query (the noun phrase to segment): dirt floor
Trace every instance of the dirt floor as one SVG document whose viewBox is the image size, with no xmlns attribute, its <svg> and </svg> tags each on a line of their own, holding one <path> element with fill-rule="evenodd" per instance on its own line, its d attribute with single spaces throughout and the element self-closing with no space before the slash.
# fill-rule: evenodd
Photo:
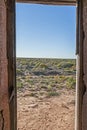
<svg viewBox="0 0 87 130">
<path fill-rule="evenodd" d="M 18 109 L 17 107 L 18 113 L 17 117 L 18 119 L 18 129 L 16 130 L 74 130 L 75 108 L 75 92 L 72 90 L 63 89 L 59 90 L 59 92 L 60 94 L 56 96 L 46 97 L 39 98 L 32 96 L 29 95 L 29 91 L 26 87 L 26 89 L 22 91 L 18 91 L 18 99 L 17 97 L 18 103 Z"/>
</svg>

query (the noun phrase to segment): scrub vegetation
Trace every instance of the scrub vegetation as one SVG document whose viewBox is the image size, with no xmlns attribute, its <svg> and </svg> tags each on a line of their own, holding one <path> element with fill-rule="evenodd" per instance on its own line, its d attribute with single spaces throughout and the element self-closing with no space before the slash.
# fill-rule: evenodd
<svg viewBox="0 0 87 130">
<path fill-rule="evenodd" d="M 24 89 L 29 88 L 30 92 L 30 96 L 33 96 L 31 95 L 38 97 L 42 96 L 47 97 L 60 95 L 58 93 L 59 89 L 63 89 L 64 88 L 68 90 L 69 89 L 75 89 L 76 79 L 76 63 L 74 59 L 37 59 L 29 58 L 31 59 L 23 58 L 18 58 L 17 61 L 17 87 L 20 91 Z"/>
<path fill-rule="evenodd" d="M 17 84 L 18 98 L 18 130 L 28 130 L 26 129 L 33 130 L 59 130 L 63 130 L 67 129 L 72 130 L 74 129 L 74 114 L 75 98 L 76 78 L 76 60 L 74 59 L 58 59 L 30 58 L 17 58 L 16 69 Z M 26 114 L 27 111 L 27 116 L 24 116 L 24 112 Z M 21 120 L 24 120 L 21 124 L 20 121 Z M 48 128 L 46 124 L 46 123 L 48 122 Z M 48 109 L 50 106 L 50 112 Z M 53 125 L 55 121 L 56 125 Z M 58 117 L 56 119 L 56 116 L 60 116 Z M 46 120 L 45 116 L 47 116 Z M 51 114 L 54 113 L 54 115 Z M 35 118 L 32 117 L 35 116 Z M 32 114 L 33 111 L 33 116 Z M 46 115 L 48 114 L 49 116 Z"/>
</svg>

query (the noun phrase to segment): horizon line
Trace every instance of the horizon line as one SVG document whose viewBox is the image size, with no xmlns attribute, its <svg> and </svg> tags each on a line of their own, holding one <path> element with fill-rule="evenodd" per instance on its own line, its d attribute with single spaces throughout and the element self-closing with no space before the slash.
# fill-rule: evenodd
<svg viewBox="0 0 87 130">
<path fill-rule="evenodd" d="M 25 59 L 23 58 L 30 59 L 28 58 L 33 59 L 77 59 L 75 58 L 61 58 L 51 57 L 53 58 L 49 57 L 20 57 L 16 56 L 16 60 L 17 58 L 21 58 Z"/>
</svg>

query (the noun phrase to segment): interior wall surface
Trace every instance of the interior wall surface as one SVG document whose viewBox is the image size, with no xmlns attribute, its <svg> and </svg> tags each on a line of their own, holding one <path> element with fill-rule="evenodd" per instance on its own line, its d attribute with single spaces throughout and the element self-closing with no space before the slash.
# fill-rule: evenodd
<svg viewBox="0 0 87 130">
<path fill-rule="evenodd" d="M 4 0 L 0 0 L 0 130 L 10 130 L 10 119 L 9 106 L 9 102 L 8 87 L 8 69 L 7 65 L 8 67 L 7 52 L 7 43 L 6 38 L 7 40 L 6 31 L 7 33 L 6 28 L 6 6 Z"/>
<path fill-rule="evenodd" d="M 84 33 L 83 38 L 83 66 L 84 68 L 83 72 L 84 70 L 83 77 L 85 89 L 85 92 L 83 98 L 83 105 L 82 103 L 83 107 L 83 111 L 82 122 L 82 130 L 87 130 L 87 0 L 83 0 L 83 35 Z"/>
</svg>

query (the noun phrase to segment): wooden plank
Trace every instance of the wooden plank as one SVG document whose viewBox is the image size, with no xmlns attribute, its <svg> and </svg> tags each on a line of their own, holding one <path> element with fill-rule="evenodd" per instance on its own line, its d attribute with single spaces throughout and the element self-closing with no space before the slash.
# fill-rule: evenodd
<svg viewBox="0 0 87 130">
<path fill-rule="evenodd" d="M 16 2 L 27 3 L 41 4 L 45 4 L 56 5 L 76 5 L 76 0 L 16 0 Z"/>
<path fill-rule="evenodd" d="M 79 1 L 77 1 L 76 14 L 76 55 L 80 54 L 79 53 L 79 24 L 80 26 L 79 19 L 79 14 L 80 16 L 79 11 Z"/>
<path fill-rule="evenodd" d="M 82 108 L 83 100 L 83 96 L 85 92 L 85 90 L 83 78 L 83 11 L 82 0 L 78 0 L 78 6 L 77 4 L 78 8 L 77 12 L 78 14 L 78 26 L 77 30 L 78 28 L 77 33 L 78 33 L 77 36 L 77 40 L 78 38 L 77 43 L 78 41 L 77 45 L 78 49 L 77 50 L 77 69 L 76 67 L 77 72 L 76 77 L 77 77 L 76 92 L 76 110 L 75 125 L 75 130 L 83 130 L 82 127 Z"/>
<path fill-rule="evenodd" d="M 8 87 L 8 72 L 7 68 L 8 64 L 7 55 L 7 48 L 6 33 L 6 8 L 5 4 L 3 0 L 0 0 L 0 130 L 10 130 L 10 115 L 9 106 L 9 102 Z"/>
<path fill-rule="evenodd" d="M 9 94 L 9 98 L 10 114 L 11 130 L 17 130 L 17 124 L 16 126 L 17 122 L 17 100 L 16 102 L 17 98 L 16 85 L 16 49 L 15 34 L 15 29 L 16 31 L 15 26 L 15 0 L 7 0 L 6 7 L 7 5 L 7 50 L 8 66 L 8 80 Z"/>
</svg>

